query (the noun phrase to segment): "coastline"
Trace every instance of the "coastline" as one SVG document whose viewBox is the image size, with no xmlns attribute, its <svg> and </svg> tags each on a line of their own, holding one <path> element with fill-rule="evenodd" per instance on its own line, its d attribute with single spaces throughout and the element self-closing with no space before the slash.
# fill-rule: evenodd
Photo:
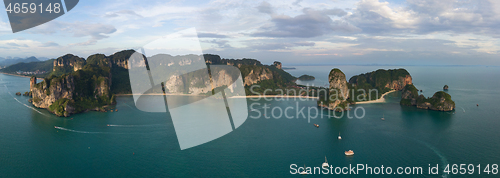
<svg viewBox="0 0 500 178">
<path fill-rule="evenodd" d="M 385 101 L 385 96 L 390 93 L 397 91 L 398 90 L 392 90 L 390 91 L 389 91 L 383 94 L 379 99 L 375 100 L 365 101 L 359 102 L 355 102 L 355 104 L 364 104 L 379 103 L 384 103 Z"/>
<path fill-rule="evenodd" d="M 21 77 L 30 78 L 32 77 L 30 76 L 20 75 L 16 74 L 12 74 L 8 73 L 0 72 L 0 74 L 8 75 Z M 37 80 L 43 80 L 43 78 L 37 78 Z"/>
<path fill-rule="evenodd" d="M 268 98 L 272 97 L 279 98 L 301 98 L 314 99 L 318 99 L 318 97 L 304 96 L 298 96 L 280 95 L 251 95 L 247 96 L 232 96 L 228 98 Z M 161 96 L 165 95 L 172 96 L 206 96 L 204 95 L 200 95 L 182 94 L 143 94 L 141 95 L 152 96 Z M 140 95 L 142 94 L 115 94 L 115 96 L 127 96 Z"/>
</svg>

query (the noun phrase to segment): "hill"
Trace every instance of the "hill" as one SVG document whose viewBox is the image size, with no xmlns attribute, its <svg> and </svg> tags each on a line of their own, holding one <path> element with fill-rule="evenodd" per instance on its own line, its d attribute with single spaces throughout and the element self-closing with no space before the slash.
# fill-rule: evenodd
<svg viewBox="0 0 500 178">
<path fill-rule="evenodd" d="M 408 84 L 412 84 L 412 78 L 408 71 L 404 69 L 392 69 L 388 70 L 380 69 L 375 71 L 362 74 L 354 76 L 349 79 L 349 90 L 354 90 L 354 95 L 350 98 L 355 102 L 360 101 L 375 100 L 380 98 L 382 94 L 387 92 L 391 90 L 401 90 Z M 369 93 L 369 91 L 373 91 L 375 89 L 378 94 Z"/>
<path fill-rule="evenodd" d="M 34 72 L 38 71 L 41 73 L 35 74 L 26 74 L 29 75 L 34 75 L 38 77 L 46 77 L 53 69 L 53 60 L 47 60 L 49 61 L 44 61 L 25 63 L 23 62 L 15 64 L 5 68 L 1 69 L 0 68 L 0 72 L 15 74 L 20 71 L 25 72 Z"/>
<path fill-rule="evenodd" d="M 41 61 L 36 58 L 37 57 L 31 56 L 33 57 L 23 58 L 19 58 L 7 59 L 3 58 L 3 60 L 0 60 L 0 66 L 3 68 L 13 65 L 13 64 L 22 63 L 38 62 Z"/>
</svg>

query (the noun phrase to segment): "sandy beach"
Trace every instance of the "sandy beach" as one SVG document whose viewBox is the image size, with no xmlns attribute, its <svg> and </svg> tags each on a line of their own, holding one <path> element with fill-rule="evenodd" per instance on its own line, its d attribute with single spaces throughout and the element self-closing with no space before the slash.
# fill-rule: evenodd
<svg viewBox="0 0 500 178">
<path fill-rule="evenodd" d="M 377 103 L 381 103 L 385 102 L 385 95 L 386 95 L 393 92 L 398 91 L 396 90 L 391 90 L 391 91 L 384 93 L 380 98 L 376 100 L 365 101 L 359 102 L 354 103 L 357 104 L 366 104 Z"/>
<path fill-rule="evenodd" d="M 298 96 L 282 95 L 252 95 L 248 96 L 234 96 L 229 98 L 265 98 L 263 97 L 268 98 L 272 97 L 279 98 L 301 98 L 314 99 L 318 99 L 318 97 L 304 96 Z"/>
<path fill-rule="evenodd" d="M 318 99 L 318 97 L 302 96 L 297 96 L 279 95 L 252 95 L 248 96 L 233 96 L 228 98 L 232 98 L 268 98 L 272 97 L 279 98 L 301 98 L 314 99 Z M 205 95 L 200 95 L 182 94 L 163 94 L 160 93 L 156 94 L 143 94 L 141 95 L 154 96 L 160 96 L 164 95 L 175 96 L 203 96 Z M 142 94 L 117 94 L 114 96 L 127 96 L 140 95 Z"/>
</svg>

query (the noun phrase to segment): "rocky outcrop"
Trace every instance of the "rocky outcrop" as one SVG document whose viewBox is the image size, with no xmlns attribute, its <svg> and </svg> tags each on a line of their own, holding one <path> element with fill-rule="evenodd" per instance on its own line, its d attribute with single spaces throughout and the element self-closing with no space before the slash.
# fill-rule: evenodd
<svg viewBox="0 0 500 178">
<path fill-rule="evenodd" d="M 81 58 L 77 56 L 75 56 L 71 54 L 67 54 L 54 60 L 53 63 L 53 67 L 54 65 L 53 71 L 61 70 L 66 71 L 76 71 L 82 69 L 86 62 L 84 58 Z"/>
<path fill-rule="evenodd" d="M 441 91 L 436 92 L 431 98 L 425 98 L 424 95 L 418 95 L 418 89 L 412 85 L 408 85 L 403 89 L 402 94 L 401 105 L 414 106 L 415 106 L 420 109 L 426 109 L 440 111 L 451 111 L 455 109 L 455 104 L 451 97 L 448 93 Z"/>
<path fill-rule="evenodd" d="M 330 71 L 329 78 L 329 84 L 330 94 L 332 91 L 336 91 L 339 95 L 339 99 L 344 101 L 349 97 L 348 86 L 345 74 L 339 69 L 335 68 Z"/>
<path fill-rule="evenodd" d="M 273 79 L 273 74 L 270 70 L 270 69 L 265 68 L 261 67 L 263 68 L 258 68 L 250 70 L 250 71 L 244 78 L 244 84 L 245 86 L 249 86 L 263 80 L 266 80 Z"/>
<path fill-rule="evenodd" d="M 114 98 L 110 92 L 110 80 L 106 74 L 109 70 L 104 70 L 100 67 L 93 65 L 85 65 L 82 69 L 72 73 L 63 75 L 59 77 L 53 76 L 46 78 L 41 82 L 37 84 L 37 80 L 34 76 L 30 80 L 30 92 L 33 98 L 29 101 L 36 107 L 46 109 L 58 116 L 63 116 L 67 117 L 73 114 L 90 110 L 102 110 L 102 107 L 106 105 L 114 104 Z"/>
<path fill-rule="evenodd" d="M 400 76 L 399 76 L 397 80 L 393 80 L 386 84 L 385 87 L 394 90 L 401 90 L 407 85 L 412 84 L 412 77 L 409 75 L 405 75 L 404 77 Z"/>
<path fill-rule="evenodd" d="M 278 61 L 274 61 L 273 66 L 274 66 L 278 69 L 282 69 L 282 63 Z"/>
<path fill-rule="evenodd" d="M 32 104 L 36 107 L 40 108 L 44 108 L 46 109 L 58 100 L 63 98 L 68 99 L 72 99 L 73 97 L 75 87 L 73 75 L 68 75 L 61 78 L 48 78 L 38 84 L 33 85 L 30 83 L 31 88 L 29 89 L 32 93 L 33 100 Z M 36 82 L 36 78 L 32 77 L 32 81 Z"/>
<path fill-rule="evenodd" d="M 345 110 L 349 103 L 348 104 L 347 100 L 349 97 L 349 92 L 348 83 L 347 83 L 345 74 L 339 69 L 335 68 L 330 71 L 329 76 L 329 93 L 325 100 L 321 100 L 321 97 L 317 105 L 328 108 L 329 110 L 333 110 L 338 111 Z"/>
<path fill-rule="evenodd" d="M 199 77 L 194 77 L 186 75 L 172 75 L 165 83 L 165 87 L 167 92 L 173 94 L 192 94 L 194 95 L 205 94 L 211 91 L 216 88 L 225 86 L 232 90 L 232 85 L 237 78 L 233 75 L 229 74 L 226 70 L 217 70 L 217 72 L 211 75 L 196 75 Z M 186 83 L 187 80 L 190 83 Z"/>
<path fill-rule="evenodd" d="M 443 90 L 446 91 L 450 88 L 449 87 L 448 85 L 444 85 Z"/>
<path fill-rule="evenodd" d="M 113 66 L 121 67 L 126 69 L 130 69 L 129 68 L 128 62 L 130 57 L 134 52 L 135 54 L 135 50 L 124 50 L 119 52 L 118 52 L 110 56 L 109 57 L 110 61 Z"/>
</svg>

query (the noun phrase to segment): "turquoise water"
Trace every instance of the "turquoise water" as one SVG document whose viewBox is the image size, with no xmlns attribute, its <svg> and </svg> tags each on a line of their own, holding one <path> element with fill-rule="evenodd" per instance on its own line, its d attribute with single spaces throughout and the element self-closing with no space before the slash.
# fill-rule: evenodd
<svg viewBox="0 0 500 178">
<path fill-rule="evenodd" d="M 250 111 L 250 116 L 243 125 L 229 134 L 205 144 L 185 150 L 180 150 L 171 120 L 166 113 L 146 113 L 135 109 L 132 97 L 118 97 L 118 112 L 108 113 L 89 112 L 66 118 L 56 117 L 44 110 L 31 108 L 25 96 L 14 96 L 16 92 L 29 91 L 29 78 L 0 75 L 0 177 L 283 177 L 290 176 L 290 165 L 320 166 L 326 156 L 331 165 L 342 167 L 352 164 L 367 164 L 374 167 L 381 165 L 395 167 L 406 166 L 423 167 L 424 175 L 408 175 L 404 177 L 442 177 L 442 166 L 439 175 L 426 175 L 428 165 L 461 164 L 500 164 L 500 129 L 498 102 L 500 98 L 499 68 L 486 67 L 405 67 L 412 74 L 414 83 L 426 96 L 430 96 L 446 84 L 450 86 L 449 92 L 457 107 L 456 112 L 442 112 L 422 110 L 398 105 L 400 93 L 388 94 L 387 103 L 357 105 L 365 110 L 365 117 L 349 119 L 346 115 L 339 119 L 326 117 L 309 120 L 301 116 L 289 119 L 284 116 L 275 118 L 269 113 L 256 119 L 257 111 Z M 286 114 L 296 116 L 297 109 L 305 107 L 305 115 L 315 115 L 316 111 L 307 112 L 309 107 L 315 108 L 315 100 L 301 101 L 296 100 L 280 101 L 248 100 L 249 105 L 257 102 L 255 109 L 262 113 L 264 103 L 273 108 L 293 107 Z M 309 84 L 322 85 L 333 66 L 295 66 L 297 70 L 289 70 L 295 77 L 305 74 L 314 75 L 317 79 Z M 380 68 L 395 68 L 375 66 L 338 66 L 348 77 Z M 350 149 L 356 153 L 353 157 L 346 157 L 343 152 Z M 343 140 L 336 139 L 340 131 Z M 313 123 L 320 124 L 319 128 L 313 127 Z M 350 116 L 354 115 L 355 107 L 350 112 Z M 448 177 L 464 177 L 459 174 Z M 380 120 L 383 114 L 385 121 Z"/>
</svg>

